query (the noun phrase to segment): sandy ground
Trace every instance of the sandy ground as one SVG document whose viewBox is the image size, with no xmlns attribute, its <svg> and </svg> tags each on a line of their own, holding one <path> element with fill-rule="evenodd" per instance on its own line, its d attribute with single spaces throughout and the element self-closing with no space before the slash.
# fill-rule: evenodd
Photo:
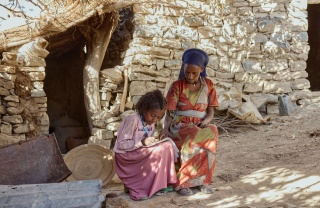
<svg viewBox="0 0 320 208">
<path fill-rule="evenodd" d="M 216 190 L 213 194 L 209 195 L 198 192 L 194 195 L 189 197 L 183 197 L 174 192 L 167 193 L 161 196 L 154 196 L 145 201 L 137 202 L 130 199 L 128 194 L 124 193 L 121 181 L 115 176 L 111 183 L 107 187 L 102 190 L 104 194 L 114 193 L 115 198 L 107 199 L 107 207 L 159 208 L 162 207 L 169 208 L 181 207 L 188 208 L 209 207 L 226 208 L 230 207 L 245 208 L 267 208 L 320 207 L 320 121 L 320 104 L 314 104 L 298 109 L 289 116 L 272 116 L 271 120 L 269 124 L 256 126 L 256 130 L 245 128 L 242 133 L 231 133 L 227 134 L 223 132 L 220 133 L 217 155 L 217 164 L 213 179 L 212 186 Z"/>
</svg>

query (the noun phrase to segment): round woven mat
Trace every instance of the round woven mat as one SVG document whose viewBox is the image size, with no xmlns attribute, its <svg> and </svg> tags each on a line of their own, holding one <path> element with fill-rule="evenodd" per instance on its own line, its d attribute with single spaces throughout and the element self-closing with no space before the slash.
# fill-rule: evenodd
<svg viewBox="0 0 320 208">
<path fill-rule="evenodd" d="M 86 145 L 81 145 L 73 149 L 66 154 L 65 153 L 64 159 L 65 163 L 72 173 L 66 180 L 67 181 L 90 180 L 101 179 L 104 187 L 112 179 L 115 174 L 115 164 L 114 159 L 113 152 L 107 148 L 100 145 L 94 144 L 84 144 Z"/>
</svg>

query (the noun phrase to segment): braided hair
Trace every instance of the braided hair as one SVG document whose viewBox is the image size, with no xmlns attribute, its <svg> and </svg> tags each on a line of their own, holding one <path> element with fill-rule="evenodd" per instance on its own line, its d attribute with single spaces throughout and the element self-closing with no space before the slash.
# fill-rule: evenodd
<svg viewBox="0 0 320 208">
<path fill-rule="evenodd" d="M 140 98 L 137 103 L 136 105 L 136 109 L 140 115 L 144 112 L 143 111 L 155 109 L 165 109 L 166 107 L 166 100 L 162 93 L 159 89 L 158 89 L 148 92 L 141 97 Z"/>
</svg>

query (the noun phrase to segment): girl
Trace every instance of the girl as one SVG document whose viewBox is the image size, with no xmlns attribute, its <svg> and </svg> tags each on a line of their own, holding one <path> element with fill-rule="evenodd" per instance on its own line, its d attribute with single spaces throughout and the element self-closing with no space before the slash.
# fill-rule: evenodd
<svg viewBox="0 0 320 208">
<path fill-rule="evenodd" d="M 114 147 L 116 166 L 116 173 L 130 192 L 130 198 L 134 200 L 144 200 L 150 197 L 161 189 L 165 189 L 168 185 L 176 183 L 176 176 L 174 164 L 174 150 L 170 141 L 166 141 L 152 145 L 157 139 L 150 135 L 153 135 L 155 128 L 155 123 L 161 119 L 165 115 L 166 102 L 160 90 L 154 90 L 143 95 L 139 100 L 136 106 L 136 113 L 126 117 L 119 127 L 117 135 L 117 139 Z"/>
</svg>

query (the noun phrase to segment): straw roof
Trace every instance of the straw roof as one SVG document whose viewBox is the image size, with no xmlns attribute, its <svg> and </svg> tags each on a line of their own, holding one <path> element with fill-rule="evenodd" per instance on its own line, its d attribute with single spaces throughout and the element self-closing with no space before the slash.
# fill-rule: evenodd
<svg viewBox="0 0 320 208">
<path fill-rule="evenodd" d="M 97 16 L 130 6 L 134 3 L 140 1 L 134 0 L 96 0 L 94 1 L 87 1 L 91 3 L 83 4 L 79 2 L 81 1 L 76 1 L 68 7 L 63 9 L 64 11 L 55 16 L 47 16 L 34 23 L 26 25 L 21 26 L 0 32 L 0 52 L 22 45 L 31 41 L 35 38 L 40 36 L 45 38 L 52 37 L 59 34 L 64 33 L 65 37 L 54 38 L 63 42 L 57 43 L 56 46 L 60 46 L 70 39 L 71 36 L 75 41 L 76 39 L 74 32 L 71 28 L 75 26 L 80 25 L 92 17 Z"/>
</svg>

